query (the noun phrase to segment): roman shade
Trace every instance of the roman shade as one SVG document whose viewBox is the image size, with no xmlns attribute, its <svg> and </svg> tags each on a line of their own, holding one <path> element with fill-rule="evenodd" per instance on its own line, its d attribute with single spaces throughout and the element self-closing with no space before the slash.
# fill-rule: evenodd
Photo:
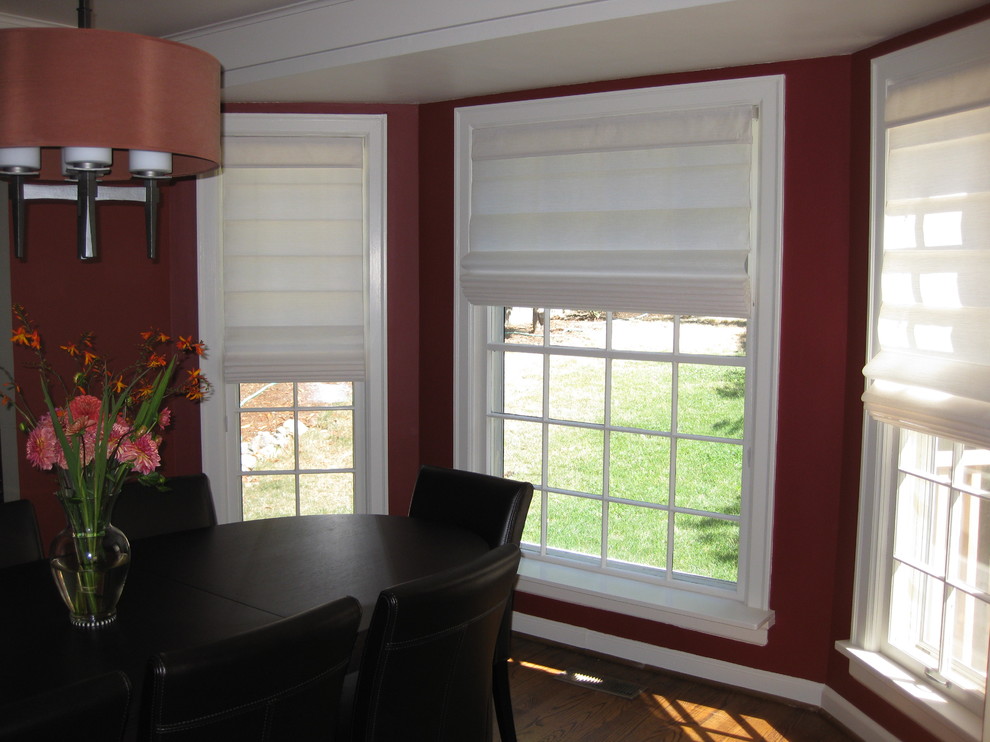
<svg viewBox="0 0 990 742">
<path fill-rule="evenodd" d="M 863 371 L 869 382 L 864 397 L 867 411 L 881 421 L 982 446 L 990 446 L 990 166 L 990 63 L 944 69 L 939 75 L 888 87 L 882 126 L 886 136 L 886 195 L 882 226 L 881 304 L 877 318 L 875 352 Z"/>
<path fill-rule="evenodd" d="M 224 138 L 223 207 L 223 266 L 225 329 L 224 377 L 227 382 L 363 380 L 365 367 L 365 207 L 364 140 L 357 137 L 294 136 L 232 136 Z"/>
<path fill-rule="evenodd" d="M 467 242 L 460 261 L 460 285 L 468 301 L 478 305 L 586 308 L 718 316 L 749 317 L 752 303 L 747 263 L 751 245 L 754 105 L 729 105 L 675 110 L 635 110 L 470 127 L 470 207 Z"/>
</svg>

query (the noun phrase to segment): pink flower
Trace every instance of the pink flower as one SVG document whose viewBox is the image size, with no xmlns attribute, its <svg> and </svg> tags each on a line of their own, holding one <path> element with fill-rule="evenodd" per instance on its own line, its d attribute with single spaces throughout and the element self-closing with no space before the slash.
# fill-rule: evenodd
<svg viewBox="0 0 990 742">
<path fill-rule="evenodd" d="M 161 411 L 159 415 L 158 422 L 159 427 L 163 428 L 167 427 L 170 423 L 171 417 L 171 411 L 169 407 L 164 407 Z"/>
<path fill-rule="evenodd" d="M 141 474 L 148 474 L 157 469 L 161 462 L 158 447 L 158 441 L 147 433 L 135 440 L 124 440 L 117 451 L 116 458 L 120 463 L 133 463 L 133 470 Z"/>
<path fill-rule="evenodd" d="M 119 416 L 112 426 L 108 449 L 108 457 L 112 448 L 123 438 L 131 433 L 133 429 L 129 422 L 123 416 Z"/>
<path fill-rule="evenodd" d="M 69 403 L 69 412 L 74 422 L 78 423 L 85 422 L 85 424 L 90 425 L 98 423 L 100 418 L 101 404 L 101 400 L 91 395 L 81 395 L 72 399 Z"/>
<path fill-rule="evenodd" d="M 38 424 L 29 434 L 26 445 L 26 453 L 28 461 L 37 468 L 44 470 L 49 469 L 56 464 L 64 464 L 62 457 L 63 453 L 56 436 L 49 416 L 47 415 L 39 420 Z"/>
</svg>

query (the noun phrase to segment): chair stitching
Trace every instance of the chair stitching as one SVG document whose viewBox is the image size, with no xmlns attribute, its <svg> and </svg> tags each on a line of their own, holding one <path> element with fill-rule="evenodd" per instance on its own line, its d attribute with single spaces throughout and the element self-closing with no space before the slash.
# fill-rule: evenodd
<svg viewBox="0 0 990 742">
<path fill-rule="evenodd" d="M 338 663 L 316 675 L 302 681 L 294 685 L 253 701 L 224 709 L 192 719 L 164 724 L 166 723 L 157 722 L 155 732 L 160 733 L 166 733 L 200 726 L 207 722 L 220 718 L 234 715 L 245 710 L 267 705 L 291 696 L 318 682 L 348 664 L 349 659 Z M 158 718 L 161 717 L 162 706 L 159 706 Z"/>
<path fill-rule="evenodd" d="M 261 739 L 264 742 L 269 739 L 271 732 L 273 720 L 273 703 L 267 703 L 265 707 L 265 712 Z"/>
<path fill-rule="evenodd" d="M 122 732 L 126 725 L 129 714 L 129 710 L 131 702 L 131 698 L 132 694 L 131 685 L 128 678 L 128 682 L 125 685 L 125 704 L 121 713 L 120 724 L 119 728 Z"/>
<path fill-rule="evenodd" d="M 452 686 L 449 672 L 444 682 L 443 693 L 443 697 L 441 702 L 440 721 L 440 727 L 439 731 L 442 738 L 442 733 L 449 719 L 448 708 L 450 696 L 450 691 Z M 466 635 L 464 632 L 460 634 L 456 656 L 460 656 L 463 648 Z"/>
<path fill-rule="evenodd" d="M 514 500 L 511 506 L 509 515 L 511 516 L 506 519 L 501 536 L 501 543 L 508 543 L 513 530 L 512 526 L 518 516 L 520 509 L 520 503 L 516 500 Z"/>
<path fill-rule="evenodd" d="M 467 620 L 455 625 L 430 634 L 425 634 L 418 637 L 401 641 L 390 641 L 385 647 L 389 649 L 400 649 L 416 646 L 450 634 L 456 633 L 486 617 L 493 612 L 500 609 L 504 610 L 506 602 L 502 601 L 482 613 L 478 614 Z"/>
</svg>

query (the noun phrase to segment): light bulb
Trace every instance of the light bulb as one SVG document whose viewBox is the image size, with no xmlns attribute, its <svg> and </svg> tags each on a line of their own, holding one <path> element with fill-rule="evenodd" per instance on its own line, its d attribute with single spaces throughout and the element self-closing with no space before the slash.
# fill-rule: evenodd
<svg viewBox="0 0 990 742">
<path fill-rule="evenodd" d="M 63 147 L 63 160 L 68 169 L 85 171 L 94 170 L 103 170 L 109 168 L 112 164 L 112 149 L 96 147 Z"/>
<path fill-rule="evenodd" d="M 167 152 L 131 149 L 129 159 L 129 169 L 131 173 L 139 177 L 148 178 L 160 178 L 167 177 L 172 171 L 172 154 Z"/>
<path fill-rule="evenodd" d="M 0 149 L 0 173 L 11 175 L 22 175 L 35 174 L 40 170 L 41 156 L 40 147 L 8 147 Z"/>
</svg>

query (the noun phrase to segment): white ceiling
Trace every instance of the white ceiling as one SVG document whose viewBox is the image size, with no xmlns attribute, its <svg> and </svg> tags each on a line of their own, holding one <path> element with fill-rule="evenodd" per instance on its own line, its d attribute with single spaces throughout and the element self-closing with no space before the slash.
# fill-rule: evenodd
<svg viewBox="0 0 990 742">
<path fill-rule="evenodd" d="M 224 94 L 227 101 L 425 102 L 556 85 L 849 53 L 915 28 L 985 4 L 988 0 L 306 0 L 92 0 L 94 27 L 169 37 L 214 53 L 225 69 Z M 77 0 L 0 0 L 0 26 L 77 25 Z"/>
</svg>

